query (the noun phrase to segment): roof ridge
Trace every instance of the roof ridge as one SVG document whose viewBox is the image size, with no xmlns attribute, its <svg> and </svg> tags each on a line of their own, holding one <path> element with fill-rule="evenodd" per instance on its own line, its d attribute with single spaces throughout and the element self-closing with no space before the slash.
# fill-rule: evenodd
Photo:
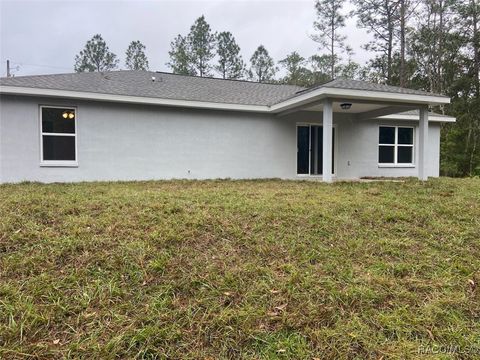
<svg viewBox="0 0 480 360">
<path fill-rule="evenodd" d="M 194 78 L 206 79 L 210 80 L 229 81 L 241 82 L 252 83 L 262 85 L 276 85 L 283 86 L 298 87 L 302 87 L 302 86 L 290 84 L 286 84 L 270 82 L 262 82 L 250 80 L 242 79 L 226 79 L 218 77 L 208 76 L 202 76 L 183 74 L 178 74 L 170 72 L 160 71 L 155 71 L 155 73 L 165 74 L 175 76 L 180 76 Z"/>
<path fill-rule="evenodd" d="M 287 84 L 268 82 L 262 82 L 243 79 L 225 79 L 217 77 L 211 76 L 200 76 L 194 75 L 178 74 L 171 72 L 162 71 L 146 70 L 134 70 L 120 69 L 118 70 L 103 71 L 83 72 L 77 72 L 61 73 L 47 74 L 27 75 L 8 77 L 0 77 L 3 81 L 4 79 L 19 78 L 29 78 L 48 77 L 70 75 L 83 75 L 87 74 L 94 75 L 99 74 L 103 75 L 107 75 L 110 73 L 120 73 L 124 72 L 139 73 L 143 72 L 152 74 L 162 74 L 174 76 L 178 76 L 201 79 L 223 81 L 242 82 L 263 85 L 272 85 L 286 87 L 293 87 L 297 88 L 308 89 L 298 85 Z"/>
<path fill-rule="evenodd" d="M 145 70 L 138 70 L 118 69 L 120 70 L 99 71 L 95 71 L 75 72 L 62 73 L 44 74 L 25 75 L 6 77 L 0 77 L 0 79 L 24 78 L 43 77 L 51 76 L 66 75 L 79 75 L 88 74 L 92 75 L 101 74 L 113 73 L 128 72 L 139 72 L 152 73 L 156 73 L 155 71 Z"/>
</svg>

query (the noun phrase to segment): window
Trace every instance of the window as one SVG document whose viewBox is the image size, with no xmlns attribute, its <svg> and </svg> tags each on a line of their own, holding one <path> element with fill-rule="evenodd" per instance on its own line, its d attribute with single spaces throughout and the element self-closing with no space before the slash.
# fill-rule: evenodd
<svg viewBox="0 0 480 360">
<path fill-rule="evenodd" d="M 40 106 L 40 113 L 41 141 L 41 165 L 63 166 L 76 165 L 77 158 L 76 153 L 76 109 L 71 107 L 58 107 Z"/>
<path fill-rule="evenodd" d="M 414 140 L 413 127 L 383 126 L 379 126 L 379 151 L 378 160 L 379 164 L 398 165 L 398 166 L 407 165 L 413 165 L 413 158 L 414 154 L 413 149 Z"/>
</svg>

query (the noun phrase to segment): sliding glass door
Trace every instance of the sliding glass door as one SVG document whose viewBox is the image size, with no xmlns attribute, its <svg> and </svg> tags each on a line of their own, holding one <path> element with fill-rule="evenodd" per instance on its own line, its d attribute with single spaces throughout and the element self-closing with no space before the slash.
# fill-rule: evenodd
<svg viewBox="0 0 480 360">
<path fill-rule="evenodd" d="M 316 125 L 297 125 L 297 174 L 302 175 L 321 175 L 323 168 L 323 127 Z M 332 135 L 332 174 L 334 171 L 335 128 L 333 128 Z"/>
</svg>

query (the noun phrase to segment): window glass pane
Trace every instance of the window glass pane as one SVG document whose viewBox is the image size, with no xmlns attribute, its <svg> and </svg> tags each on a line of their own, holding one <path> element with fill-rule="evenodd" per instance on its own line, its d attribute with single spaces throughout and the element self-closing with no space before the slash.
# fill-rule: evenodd
<svg viewBox="0 0 480 360">
<path fill-rule="evenodd" d="M 412 144 L 413 146 L 413 128 L 403 128 L 399 127 L 398 130 L 398 144 Z"/>
<path fill-rule="evenodd" d="M 309 172 L 309 126 L 299 126 L 297 129 L 297 174 L 308 174 Z"/>
<path fill-rule="evenodd" d="M 64 108 L 48 108 L 44 107 L 42 110 L 42 131 L 48 133 L 75 133 L 75 118 L 76 114 L 74 109 Z"/>
<path fill-rule="evenodd" d="M 43 135 L 43 160 L 75 160 L 75 136 L 55 136 Z"/>
<path fill-rule="evenodd" d="M 393 127 L 380 127 L 379 130 L 379 143 L 382 144 L 394 144 L 395 142 L 395 128 Z"/>
<path fill-rule="evenodd" d="M 394 163 L 394 146 L 379 146 L 379 163 Z"/>
<path fill-rule="evenodd" d="M 413 147 L 409 146 L 399 146 L 398 149 L 398 155 L 397 153 L 398 159 L 398 163 L 412 163 L 413 161 L 412 154 L 413 156 Z"/>
</svg>

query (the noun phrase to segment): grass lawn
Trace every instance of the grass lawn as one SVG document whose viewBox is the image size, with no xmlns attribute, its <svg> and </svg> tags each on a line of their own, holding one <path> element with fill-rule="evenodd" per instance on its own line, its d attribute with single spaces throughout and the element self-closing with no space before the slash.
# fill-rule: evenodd
<svg viewBox="0 0 480 360">
<path fill-rule="evenodd" d="M 435 179 L 422 183 L 411 179 L 403 183 L 337 183 L 330 185 L 315 182 L 261 181 L 204 181 L 0 185 L 0 358 L 169 359 L 399 359 L 478 359 L 480 355 L 480 179 Z"/>
</svg>

